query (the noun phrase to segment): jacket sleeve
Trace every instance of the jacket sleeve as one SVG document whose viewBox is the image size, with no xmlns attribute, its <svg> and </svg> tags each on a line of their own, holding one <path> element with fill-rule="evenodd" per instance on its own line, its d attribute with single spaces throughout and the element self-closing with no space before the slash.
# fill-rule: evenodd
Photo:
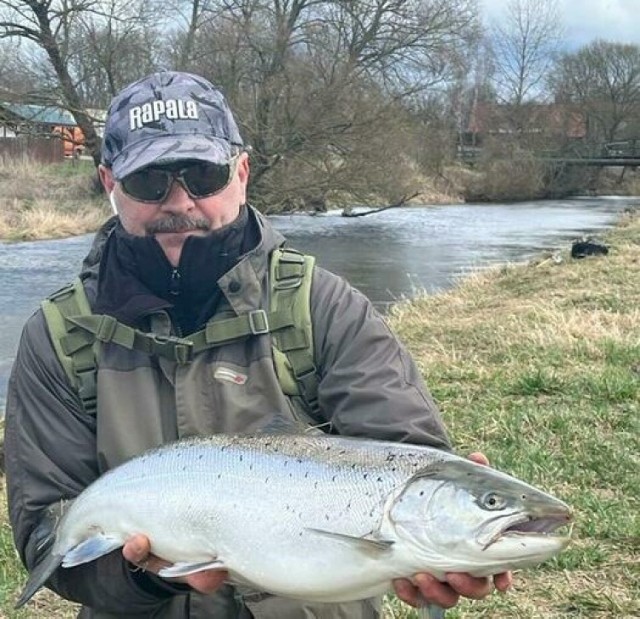
<svg viewBox="0 0 640 619">
<path fill-rule="evenodd" d="M 316 267 L 311 294 L 311 300 L 315 353 L 320 381 L 318 394 L 320 410 L 335 432 L 346 435 L 363 436 L 374 439 L 416 443 L 447 449 L 451 447 L 436 404 L 428 391 L 412 358 L 368 300 L 338 276 Z"/>
<path fill-rule="evenodd" d="M 9 511 L 15 544 L 25 567 L 30 571 L 42 558 L 42 542 L 51 532 L 50 518 L 45 515 L 62 500 L 74 498 L 98 476 L 95 418 L 86 413 L 55 354 L 42 313 L 37 311 L 28 321 L 24 328 L 9 382 L 6 413 L 5 450 Z M 46 585 L 64 598 L 113 613 L 145 612 L 154 609 L 176 591 L 157 578 L 132 571 L 119 550 L 87 564 L 69 569 L 59 568 Z"/>
</svg>

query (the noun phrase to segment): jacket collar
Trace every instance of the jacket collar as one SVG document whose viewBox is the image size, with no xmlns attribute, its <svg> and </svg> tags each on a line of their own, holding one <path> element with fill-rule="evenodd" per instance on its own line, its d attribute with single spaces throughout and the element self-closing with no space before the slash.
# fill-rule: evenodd
<svg viewBox="0 0 640 619">
<path fill-rule="evenodd" d="M 259 239 L 255 247 L 243 255 L 236 264 L 218 279 L 218 284 L 228 304 L 236 314 L 259 308 L 264 301 L 263 285 L 268 274 L 269 258 L 272 251 L 284 243 L 284 237 L 274 229 L 267 219 L 251 206 L 246 206 L 249 210 L 249 216 L 257 226 Z M 98 275 L 101 261 L 104 257 L 106 244 L 116 228 L 117 218 L 112 216 L 97 232 L 91 249 L 83 262 L 80 276 L 84 283 L 90 303 L 94 306 L 97 295 Z M 159 305 L 156 309 L 160 311 L 166 308 Z"/>
</svg>

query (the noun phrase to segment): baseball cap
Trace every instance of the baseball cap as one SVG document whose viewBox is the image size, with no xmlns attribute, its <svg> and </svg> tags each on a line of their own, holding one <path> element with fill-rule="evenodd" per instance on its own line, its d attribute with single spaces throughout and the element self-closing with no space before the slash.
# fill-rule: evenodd
<svg viewBox="0 0 640 619">
<path fill-rule="evenodd" d="M 244 145 L 230 109 L 222 93 L 206 79 L 193 74 L 182 72 L 162 71 L 148 76 L 127 86 L 114 97 L 109 108 L 102 145 L 102 163 L 111 168 L 115 179 L 120 180 L 135 171 L 150 165 L 193 159 L 222 164 L 227 163 Z"/>
</svg>

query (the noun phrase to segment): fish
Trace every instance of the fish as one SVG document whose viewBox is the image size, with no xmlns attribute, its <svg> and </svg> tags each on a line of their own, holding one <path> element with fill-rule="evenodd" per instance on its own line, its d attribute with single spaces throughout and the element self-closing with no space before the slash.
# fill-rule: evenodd
<svg viewBox="0 0 640 619">
<path fill-rule="evenodd" d="M 537 488 L 500 471 L 432 447 L 343 436 L 284 434 L 222 435 L 184 439 L 155 448 L 121 464 L 96 479 L 64 509 L 51 535 L 52 539 L 15 605 L 24 606 L 60 566 L 67 568 L 90 562 L 120 547 L 134 534 L 142 533 L 150 539 L 151 552 L 169 563 L 158 575 L 170 579 L 206 570 L 227 570 L 231 582 L 252 590 L 306 601 L 345 602 L 377 596 L 392 590 L 392 581 L 426 571 L 443 581 L 447 572 L 466 572 L 479 577 L 536 565 L 556 555 L 570 542 L 572 514 L 569 505 Z"/>
</svg>

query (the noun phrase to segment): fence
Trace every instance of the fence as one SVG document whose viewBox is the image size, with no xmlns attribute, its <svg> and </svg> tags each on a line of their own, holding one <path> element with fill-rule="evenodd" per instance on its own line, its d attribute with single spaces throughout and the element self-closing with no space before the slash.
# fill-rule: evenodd
<svg viewBox="0 0 640 619">
<path fill-rule="evenodd" d="M 28 159 L 43 163 L 50 163 L 59 162 L 64 160 L 64 148 L 61 140 L 42 137 L 36 137 L 23 135 L 13 138 L 0 138 L 0 160 L 8 160 Z"/>
</svg>

